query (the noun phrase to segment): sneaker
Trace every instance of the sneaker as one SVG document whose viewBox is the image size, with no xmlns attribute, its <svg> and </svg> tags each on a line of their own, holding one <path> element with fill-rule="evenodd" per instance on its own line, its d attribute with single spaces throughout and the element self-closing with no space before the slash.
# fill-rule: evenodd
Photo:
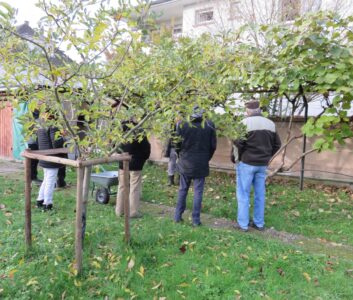
<svg viewBox="0 0 353 300">
<path fill-rule="evenodd" d="M 180 223 L 184 222 L 184 219 L 182 218 L 178 219 L 174 219 L 175 224 L 176 223 Z"/>
<path fill-rule="evenodd" d="M 249 226 L 259 231 L 264 231 L 265 229 L 265 227 L 259 227 L 252 221 L 250 221 L 249 224 Z"/>
<path fill-rule="evenodd" d="M 237 223 L 236 222 L 233 226 L 234 229 L 244 232 L 248 232 L 248 229 L 240 227 L 241 226 Z"/>
<path fill-rule="evenodd" d="M 53 205 L 51 204 L 44 204 L 43 207 L 43 211 L 48 211 L 53 209 Z"/>
<path fill-rule="evenodd" d="M 195 227 L 201 226 L 203 224 L 200 222 L 196 223 L 192 223 L 192 226 Z"/>
<path fill-rule="evenodd" d="M 42 208 L 43 206 L 44 200 L 37 200 L 36 205 L 37 208 Z"/>
</svg>

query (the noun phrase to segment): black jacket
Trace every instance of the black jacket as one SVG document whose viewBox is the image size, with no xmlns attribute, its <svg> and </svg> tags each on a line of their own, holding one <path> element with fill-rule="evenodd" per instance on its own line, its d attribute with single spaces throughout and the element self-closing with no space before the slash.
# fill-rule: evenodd
<svg viewBox="0 0 353 300">
<path fill-rule="evenodd" d="M 270 120 L 260 115 L 248 117 L 242 121 L 247 128 L 247 134 L 246 139 L 241 140 L 237 140 L 233 143 L 238 147 L 238 152 L 239 160 L 247 164 L 257 166 L 266 166 L 274 154 L 279 150 L 281 146 L 281 142 L 279 136 L 276 131 L 274 123 Z"/>
<path fill-rule="evenodd" d="M 179 155 L 178 165 L 178 169 L 181 174 L 194 178 L 201 178 L 209 175 L 209 163 L 216 149 L 217 143 L 215 125 L 210 121 L 206 119 L 202 128 L 202 118 L 197 118 L 191 122 L 191 124 L 184 123 L 177 126 L 177 137 L 180 137 L 181 141 L 176 146 L 176 150 Z"/>
<path fill-rule="evenodd" d="M 151 150 L 151 147 L 149 142 L 147 138 L 145 136 L 141 142 L 139 142 L 136 140 L 131 143 L 122 144 L 121 147 L 121 152 L 125 152 L 129 153 L 132 157 L 132 158 L 129 164 L 129 170 L 132 171 L 141 171 L 143 168 L 145 161 L 149 158 Z M 119 161 L 119 168 L 123 170 L 123 163 Z"/>
<path fill-rule="evenodd" d="M 62 137 L 57 137 L 59 138 L 55 139 L 56 132 L 58 132 L 58 128 L 54 127 L 50 127 L 48 128 L 39 128 L 37 131 L 38 142 L 38 146 L 39 150 L 46 150 L 59 148 L 63 148 L 64 144 L 64 141 Z M 63 165 L 50 162 L 43 161 L 39 160 L 39 165 L 44 168 L 59 168 L 63 166 Z M 61 156 L 59 155 L 54 155 L 57 156 Z"/>
</svg>

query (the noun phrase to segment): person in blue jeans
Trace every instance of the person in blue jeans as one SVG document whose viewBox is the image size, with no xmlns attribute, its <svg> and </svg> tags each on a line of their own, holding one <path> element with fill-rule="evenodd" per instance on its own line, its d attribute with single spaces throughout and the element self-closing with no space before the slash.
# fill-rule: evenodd
<svg viewBox="0 0 353 300">
<path fill-rule="evenodd" d="M 174 221 L 179 222 L 183 221 L 182 216 L 186 207 L 186 198 L 192 180 L 194 184 L 194 194 L 192 216 L 192 222 L 193 226 L 197 226 L 201 225 L 200 217 L 205 179 L 209 174 L 209 163 L 216 149 L 217 143 L 215 125 L 209 120 L 203 120 L 203 110 L 195 105 L 191 119 L 191 124 L 184 122 L 179 122 L 177 125 L 176 135 L 180 141 L 176 146 L 176 151 L 178 155 L 178 161 L 177 165 L 180 175 L 180 179 L 177 203 L 175 212 Z"/>
<path fill-rule="evenodd" d="M 238 206 L 237 217 L 237 222 L 234 227 L 242 231 L 248 231 L 249 226 L 261 231 L 265 228 L 264 212 L 265 210 L 265 198 L 266 190 L 265 185 L 267 166 L 271 158 L 281 148 L 281 142 L 276 130 L 274 122 L 262 116 L 259 101 L 253 100 L 245 104 L 247 116 L 242 121 L 246 128 L 247 133 L 245 139 L 238 139 L 233 143 L 236 147 L 232 153 L 232 160 L 236 165 L 236 193 Z M 254 187 L 254 202 L 253 219 L 251 223 L 249 217 L 250 197 L 251 187 Z"/>
</svg>

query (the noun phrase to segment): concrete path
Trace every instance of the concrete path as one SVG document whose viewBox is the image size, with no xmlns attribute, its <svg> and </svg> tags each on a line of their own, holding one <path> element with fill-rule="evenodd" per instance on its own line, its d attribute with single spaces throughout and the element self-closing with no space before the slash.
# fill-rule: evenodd
<svg viewBox="0 0 353 300">
<path fill-rule="evenodd" d="M 24 168 L 23 163 L 11 161 L 4 160 L 0 160 L 0 175 L 4 176 L 4 175 L 16 173 L 23 172 Z"/>
</svg>

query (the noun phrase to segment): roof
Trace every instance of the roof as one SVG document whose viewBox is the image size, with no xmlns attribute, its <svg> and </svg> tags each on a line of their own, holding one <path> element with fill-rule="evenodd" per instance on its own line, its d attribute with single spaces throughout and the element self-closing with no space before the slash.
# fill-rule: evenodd
<svg viewBox="0 0 353 300">
<path fill-rule="evenodd" d="M 32 39 L 37 39 L 38 43 L 43 43 L 44 38 L 43 40 L 41 37 L 35 37 L 36 33 L 34 29 L 30 26 L 28 21 L 25 21 L 24 23 L 16 27 L 16 30 L 19 35 Z M 56 48 L 50 58 L 51 63 L 56 66 L 60 66 L 66 63 L 70 63 L 73 62 L 72 59 L 59 49 Z M 37 84 L 40 85 L 48 85 L 48 79 L 41 75 L 40 74 L 36 80 Z M 0 77 L 4 77 L 3 76 L 5 72 L 1 64 L 0 65 Z M 3 91 L 7 89 L 4 85 L 0 84 L 0 91 Z M 25 71 L 24 71 L 20 73 L 25 73 Z M 15 86 L 12 88 L 16 88 Z"/>
</svg>

